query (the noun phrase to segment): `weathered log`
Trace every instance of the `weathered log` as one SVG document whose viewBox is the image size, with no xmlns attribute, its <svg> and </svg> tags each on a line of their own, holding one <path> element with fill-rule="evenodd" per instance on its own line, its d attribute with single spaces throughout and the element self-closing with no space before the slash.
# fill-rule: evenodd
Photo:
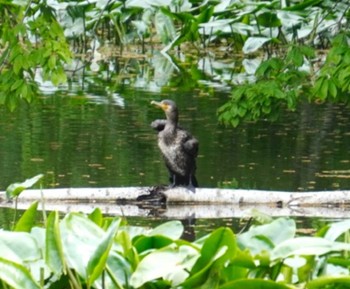
<svg viewBox="0 0 350 289">
<path fill-rule="evenodd" d="M 63 213 L 76 212 L 91 213 L 94 209 L 99 208 L 104 214 L 116 216 L 135 217 L 150 217 L 165 219 L 207 218 L 205 219 L 220 218 L 242 218 L 251 216 L 253 211 L 259 211 L 274 217 L 286 216 L 291 217 L 308 217 L 333 218 L 348 218 L 349 214 L 347 208 L 337 207 L 284 207 L 282 208 L 265 204 L 244 204 L 240 205 L 226 204 L 198 205 L 180 204 L 168 204 L 165 208 L 157 206 L 142 206 L 135 204 L 120 204 L 92 202 L 86 202 L 82 203 L 74 202 L 62 202 L 46 200 L 44 204 L 39 203 L 39 209 L 42 210 L 44 206 L 46 211 L 51 211 L 56 210 Z M 24 210 L 28 208 L 32 201 L 28 200 L 21 200 L 17 205 L 18 209 Z M 2 202 L 0 206 L 5 207 L 14 208 L 14 202 Z"/>
<path fill-rule="evenodd" d="M 192 190 L 182 187 L 177 187 L 169 189 L 160 190 L 160 194 L 165 195 L 167 204 L 181 203 L 198 205 L 209 204 L 229 204 L 233 205 L 266 204 L 282 207 L 299 206 L 309 207 L 310 206 L 320 207 L 327 206 L 350 206 L 350 191 L 331 191 L 309 192 L 290 192 L 236 189 L 198 188 Z M 52 201 L 73 202 L 97 202 L 101 203 L 140 202 L 141 197 L 151 195 L 158 189 L 146 187 L 121 187 L 119 188 L 67 188 L 35 190 L 26 190 L 17 198 L 20 202 L 26 200 L 40 200 L 42 195 L 46 200 Z M 6 201 L 5 192 L 0 192 L 0 201 Z"/>
</svg>

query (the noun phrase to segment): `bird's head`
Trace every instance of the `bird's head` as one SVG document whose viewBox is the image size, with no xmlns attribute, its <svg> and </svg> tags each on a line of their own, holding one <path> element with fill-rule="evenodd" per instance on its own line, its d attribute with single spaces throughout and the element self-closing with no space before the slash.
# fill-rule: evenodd
<svg viewBox="0 0 350 289">
<path fill-rule="evenodd" d="M 177 110 L 177 108 L 175 102 L 171 100 L 163 100 L 159 102 L 155 101 L 151 101 L 151 105 L 152 104 L 160 108 L 165 112 L 168 112 Z"/>
<path fill-rule="evenodd" d="M 175 120 L 177 123 L 178 113 L 177 107 L 174 101 L 170 100 L 163 100 L 159 102 L 155 101 L 153 101 L 150 103 L 162 109 L 165 113 L 168 119 Z"/>
</svg>

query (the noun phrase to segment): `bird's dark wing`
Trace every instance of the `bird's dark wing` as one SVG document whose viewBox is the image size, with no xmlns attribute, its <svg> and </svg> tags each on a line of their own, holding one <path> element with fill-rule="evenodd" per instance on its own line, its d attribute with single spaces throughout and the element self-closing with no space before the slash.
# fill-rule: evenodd
<svg viewBox="0 0 350 289">
<path fill-rule="evenodd" d="M 183 140 L 182 145 L 185 151 L 190 155 L 194 157 L 196 157 L 198 153 L 199 145 L 199 141 L 188 132 L 182 129 L 181 129 Z"/>
<path fill-rule="evenodd" d="M 167 122 L 167 120 L 165 119 L 156 119 L 158 120 L 154 120 L 151 124 L 151 127 L 155 130 L 159 132 L 163 130 Z"/>
<path fill-rule="evenodd" d="M 197 139 L 193 137 L 191 138 L 185 142 L 183 146 L 186 151 L 187 152 L 191 155 L 195 157 L 197 156 L 199 147 L 199 143 Z"/>
</svg>

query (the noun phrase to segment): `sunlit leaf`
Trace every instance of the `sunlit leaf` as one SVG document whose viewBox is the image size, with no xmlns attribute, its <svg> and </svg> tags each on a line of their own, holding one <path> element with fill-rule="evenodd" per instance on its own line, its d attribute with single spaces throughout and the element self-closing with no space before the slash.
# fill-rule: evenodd
<svg viewBox="0 0 350 289">
<path fill-rule="evenodd" d="M 14 231 L 21 232 L 30 232 L 32 228 L 36 222 L 37 218 L 37 215 L 38 201 L 34 201 L 30 206 L 23 214 L 19 220 L 17 222 L 15 226 Z"/>
<path fill-rule="evenodd" d="M 290 239 L 277 245 L 271 253 L 271 260 L 282 259 L 286 258 L 290 256 L 299 255 L 322 255 L 328 253 L 332 251 L 337 251 L 350 250 L 350 244 L 343 243 L 330 241 L 326 239 L 315 237 L 300 237 L 298 238 Z"/>
<path fill-rule="evenodd" d="M 104 237 L 98 245 L 93 253 L 90 258 L 87 265 L 87 270 L 88 284 L 92 285 L 95 281 L 102 273 L 105 268 L 108 256 L 109 256 L 110 250 L 114 241 L 114 237 L 120 225 L 121 219 L 115 219 L 108 229 Z"/>
<path fill-rule="evenodd" d="M 104 237 L 105 233 L 102 228 L 101 228 L 82 214 L 75 213 L 71 213 L 66 215 L 64 219 L 60 222 L 60 226 L 63 249 L 65 258 L 67 261 L 69 266 L 77 271 L 82 277 L 87 278 L 86 273 L 86 268 L 90 259 L 100 242 Z"/>
<path fill-rule="evenodd" d="M 28 179 L 21 183 L 16 183 L 9 185 L 7 189 L 6 190 L 6 194 L 7 198 L 11 198 L 19 196 L 24 190 L 29 188 L 31 187 L 39 181 L 43 176 L 43 174 L 40 174 L 30 179 Z"/>
<path fill-rule="evenodd" d="M 173 240 L 167 237 L 159 235 L 155 236 L 141 236 L 136 239 L 134 243 L 134 247 L 136 248 L 139 253 L 149 250 L 154 249 L 159 249 L 167 246 L 174 242 L 173 241 Z"/>
<path fill-rule="evenodd" d="M 290 287 L 286 285 L 275 282 L 269 280 L 253 279 L 255 280 L 244 279 L 242 280 L 238 280 L 230 282 L 219 287 L 219 289 L 270 289 L 290 289 Z"/>
<path fill-rule="evenodd" d="M 216 274 L 223 264 L 233 259 L 237 251 L 237 245 L 236 238 L 232 231 L 228 228 L 219 228 L 210 234 L 207 239 L 205 239 L 204 243 L 201 249 L 201 254 L 191 271 L 191 276 L 182 284 L 186 288 L 193 288 L 201 285 L 209 281 L 211 274 Z"/>
<path fill-rule="evenodd" d="M 158 226 L 151 230 L 148 234 L 150 236 L 161 235 L 169 238 L 175 240 L 179 239 L 183 233 L 184 228 L 181 222 L 179 221 L 169 221 Z"/>
<path fill-rule="evenodd" d="M 3 243 L 23 261 L 25 262 L 29 262 L 37 260 L 41 257 L 41 253 L 37 243 L 33 236 L 26 232 L 18 232 L 4 231 L 0 231 L 0 243 Z M 5 258 L 6 254 L 3 251 L 1 257 Z"/>
<path fill-rule="evenodd" d="M 273 221 L 269 224 L 253 227 L 250 228 L 249 231 L 239 235 L 237 239 L 241 247 L 250 249 L 252 254 L 257 254 L 264 250 L 270 251 L 275 246 L 286 240 L 288 240 L 294 237 L 296 232 L 296 227 L 295 222 L 291 219 L 284 218 L 280 218 Z M 264 239 L 259 237 L 264 236 Z M 267 239 L 269 240 L 267 243 Z"/>
<path fill-rule="evenodd" d="M 271 40 L 271 38 L 265 37 L 249 37 L 244 44 L 244 45 L 242 49 L 243 52 L 248 54 L 256 51 L 260 48 L 267 42 Z"/>
<path fill-rule="evenodd" d="M 29 271 L 24 266 L 2 258 L 0 256 L 0 279 L 6 283 L 13 288 L 20 289 L 40 289 L 41 287 L 31 276 Z"/>
<path fill-rule="evenodd" d="M 187 277 L 189 275 L 188 270 L 190 270 L 199 255 L 198 251 L 189 246 L 180 246 L 178 249 L 174 244 L 153 252 L 146 256 L 140 263 L 131 278 L 130 282 L 132 286 L 139 287 L 148 282 L 160 278 L 162 278 L 171 282 L 173 286 L 175 286 L 183 282 Z"/>
<path fill-rule="evenodd" d="M 176 31 L 172 20 L 169 16 L 165 15 L 162 11 L 158 11 L 155 16 L 155 26 L 157 33 L 160 38 L 162 42 L 162 43 L 167 44 L 171 43 L 175 38 L 176 36 Z"/>
<path fill-rule="evenodd" d="M 275 13 L 272 13 L 267 11 L 263 13 L 262 13 L 257 16 L 257 20 L 259 24 L 259 25 L 267 27 L 277 27 L 281 26 L 281 23 L 279 19 Z"/>
<path fill-rule="evenodd" d="M 47 264 L 53 272 L 57 275 L 59 275 L 65 272 L 65 263 L 62 245 L 60 232 L 59 225 L 59 215 L 57 211 L 53 211 L 55 212 L 51 212 L 47 220 L 46 237 L 45 256 L 45 260 Z"/>
<path fill-rule="evenodd" d="M 92 221 L 97 225 L 100 227 L 102 226 L 103 220 L 103 216 L 100 208 L 95 208 L 88 216 L 88 218 Z"/>
<path fill-rule="evenodd" d="M 333 277 L 321 277 L 311 281 L 307 283 L 306 288 L 309 289 L 325 289 L 323 288 L 332 289 L 343 289 L 350 288 L 350 277 L 348 276 L 335 276 Z"/>
<path fill-rule="evenodd" d="M 346 220 L 338 222 L 337 222 L 330 224 L 328 229 L 325 235 L 324 236 L 325 239 L 329 240 L 334 241 L 342 235 L 350 230 L 350 220 Z"/>
</svg>

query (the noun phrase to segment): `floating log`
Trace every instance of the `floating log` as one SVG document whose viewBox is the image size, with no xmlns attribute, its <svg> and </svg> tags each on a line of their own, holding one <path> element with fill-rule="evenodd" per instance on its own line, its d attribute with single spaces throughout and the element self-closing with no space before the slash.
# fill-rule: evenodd
<svg viewBox="0 0 350 289">
<path fill-rule="evenodd" d="M 350 205 L 350 191 L 331 191 L 309 192 L 289 192 L 235 189 L 223 189 L 197 188 L 192 190 L 182 187 L 177 187 L 160 191 L 166 196 L 167 203 L 214 204 L 274 204 L 282 207 L 287 206 L 339 206 Z M 119 188 L 67 188 L 32 190 L 25 190 L 19 197 L 19 201 L 26 200 L 38 200 L 43 197 L 47 200 L 54 201 L 77 202 L 100 202 L 105 203 L 122 201 L 129 202 L 134 202 L 141 196 L 151 195 L 154 190 L 147 187 L 121 187 Z M 0 200 L 5 200 L 5 193 L 0 191 Z"/>
<path fill-rule="evenodd" d="M 33 190 L 26 190 L 18 197 L 18 209 L 26 209 L 34 200 L 44 200 L 39 207 L 48 210 L 57 210 L 67 213 L 71 211 L 81 211 L 87 213 L 98 207 L 106 214 L 130 216 L 152 216 L 164 218 L 184 218 L 192 216 L 199 218 L 218 218 L 241 217 L 247 216 L 253 208 L 273 216 L 305 216 L 343 218 L 348 216 L 347 208 L 350 204 L 350 191 L 291 192 L 269 191 L 257 190 L 197 188 L 193 190 L 181 187 L 167 189 L 143 187 L 122 187 L 120 188 L 68 188 Z M 7 201 L 4 192 L 0 192 L 0 207 L 14 207 L 14 204 Z M 165 196 L 166 202 L 157 202 L 159 196 Z"/>
<path fill-rule="evenodd" d="M 34 190 L 25 190 L 18 198 L 19 201 L 30 200 L 39 200 L 43 196 L 46 200 L 68 202 L 97 202 L 104 203 L 137 202 L 141 197 L 150 196 L 155 192 L 166 196 L 166 204 L 180 203 L 200 205 L 207 204 L 234 204 L 238 205 L 251 204 L 264 204 L 275 205 L 280 207 L 301 206 L 314 206 L 318 207 L 325 206 L 350 206 L 350 191 L 345 190 L 333 191 L 305 192 L 292 192 L 274 191 L 212 188 L 196 188 L 192 190 L 183 187 L 179 187 L 166 189 L 160 188 L 138 187 L 120 187 L 118 188 L 65 188 Z M 5 193 L 0 191 L 0 202 L 6 200 Z"/>
</svg>

